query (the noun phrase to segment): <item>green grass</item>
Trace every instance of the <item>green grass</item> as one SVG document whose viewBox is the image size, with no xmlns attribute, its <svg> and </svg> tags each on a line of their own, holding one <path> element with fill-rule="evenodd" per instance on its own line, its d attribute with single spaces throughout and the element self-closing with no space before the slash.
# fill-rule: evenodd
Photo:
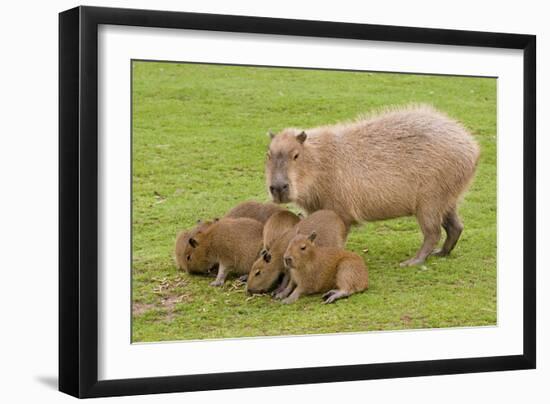
<svg viewBox="0 0 550 404">
<path fill-rule="evenodd" d="M 496 79 L 355 72 L 344 72 L 144 62 L 133 62 L 133 69 L 133 338 L 134 342 L 255 336 L 494 325 L 496 317 Z M 268 142 L 267 129 L 277 131 L 287 126 L 309 127 L 352 119 L 358 114 L 389 105 L 402 105 L 410 102 L 431 104 L 463 122 L 481 144 L 481 158 L 476 177 L 460 208 L 466 228 L 455 250 L 448 258 L 430 258 L 424 266 L 400 269 L 398 263 L 414 254 L 421 243 L 421 235 L 414 217 L 371 223 L 352 229 L 346 247 L 362 255 L 368 265 L 371 285 L 368 291 L 332 305 L 322 305 L 319 296 L 303 297 L 294 305 L 283 305 L 267 296 L 248 298 L 242 286 L 232 279 L 221 289 L 209 287 L 210 278 L 195 277 L 176 271 L 172 257 L 174 240 L 178 231 L 193 226 L 197 219 L 219 216 L 241 201 L 252 199 L 266 202 L 263 167 Z"/>
</svg>

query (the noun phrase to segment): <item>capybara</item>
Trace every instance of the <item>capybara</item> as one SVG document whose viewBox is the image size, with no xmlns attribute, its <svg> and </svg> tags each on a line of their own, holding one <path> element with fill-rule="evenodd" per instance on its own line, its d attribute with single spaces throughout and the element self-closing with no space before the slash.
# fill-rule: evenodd
<svg viewBox="0 0 550 404">
<path fill-rule="evenodd" d="M 279 287 L 275 292 L 275 297 L 278 298 L 286 297 L 291 291 L 288 284 L 289 278 L 288 272 L 285 269 L 283 258 L 285 252 L 291 239 L 297 234 L 303 234 L 308 235 L 315 230 L 317 237 L 317 244 L 321 246 L 330 246 L 340 248 L 344 247 L 347 235 L 347 229 L 343 221 L 335 212 L 327 210 L 319 210 L 298 222 L 294 227 L 288 229 L 270 245 L 268 250 L 259 257 L 253 265 L 248 277 L 247 290 L 250 293 L 264 293 L 270 291 L 282 274 L 285 275 Z"/>
<path fill-rule="evenodd" d="M 274 242 L 279 238 L 287 231 L 293 228 L 301 219 L 299 216 L 287 210 L 274 213 L 264 225 L 263 232 L 263 251 L 269 251 Z"/>
<path fill-rule="evenodd" d="M 294 202 L 309 213 L 322 209 L 331 209 L 341 216 L 347 226 L 366 221 L 373 221 L 415 215 L 424 236 L 423 244 L 415 256 L 403 262 L 403 266 L 421 264 L 429 254 L 447 255 L 455 246 L 464 227 L 457 213 L 457 203 L 474 176 L 479 156 L 479 148 L 472 136 L 461 124 L 429 106 L 409 106 L 388 110 L 378 115 L 360 118 L 352 122 L 307 129 L 289 128 L 272 137 L 266 159 L 266 184 L 274 202 L 281 203 Z M 441 249 L 434 252 L 440 238 L 442 225 L 448 235 Z"/>
<path fill-rule="evenodd" d="M 272 203 L 262 203 L 254 201 L 247 201 L 239 204 L 230 210 L 224 217 L 234 218 L 238 218 L 245 217 L 257 220 L 264 225 L 273 214 L 279 212 L 286 210 L 276 204 Z"/>
<path fill-rule="evenodd" d="M 283 303 L 293 303 L 302 295 L 306 295 L 325 292 L 322 297 L 325 303 L 331 303 L 338 299 L 346 297 L 352 294 L 366 290 L 368 286 L 368 272 L 363 260 L 359 255 L 336 247 L 321 247 L 315 244 L 316 233 L 313 232 L 309 235 L 298 234 L 290 242 L 284 256 L 285 265 L 290 269 L 291 282 L 295 283 L 295 287 L 291 294 L 283 300 Z"/>
<path fill-rule="evenodd" d="M 197 225 L 193 229 L 185 231 L 180 232 L 176 238 L 175 249 L 175 259 L 176 265 L 179 270 L 183 270 L 189 273 L 198 274 L 209 274 L 213 268 L 202 268 L 199 273 L 198 268 L 194 268 L 195 272 L 190 272 L 188 267 L 187 262 L 190 257 L 185 254 L 186 249 L 189 243 L 189 239 L 193 237 L 197 232 L 202 231 L 212 223 L 212 221 L 208 221 L 204 222 L 202 220 L 198 220 Z"/>
<path fill-rule="evenodd" d="M 189 272 L 205 272 L 217 264 L 219 266 L 216 280 L 212 282 L 211 286 L 222 286 L 229 272 L 233 272 L 243 275 L 249 272 L 262 247 L 262 234 L 263 224 L 251 218 L 223 218 L 212 222 L 198 231 L 188 240 L 188 244 L 185 250 L 186 262 Z"/>
<path fill-rule="evenodd" d="M 247 201 L 239 204 L 226 213 L 224 217 L 235 218 L 245 217 L 257 220 L 264 225 L 272 214 L 287 211 L 280 206 L 273 203 L 262 203 L 254 201 Z M 188 242 L 189 238 L 203 227 L 213 223 L 210 221 L 203 222 L 203 221 L 199 219 L 196 227 L 190 230 L 180 232 L 176 239 L 174 256 L 177 268 L 189 272 L 187 269 L 187 258 L 184 252 Z M 206 272 L 195 272 L 196 275 L 198 273 L 203 274 L 211 273 L 216 268 L 211 268 Z"/>
</svg>

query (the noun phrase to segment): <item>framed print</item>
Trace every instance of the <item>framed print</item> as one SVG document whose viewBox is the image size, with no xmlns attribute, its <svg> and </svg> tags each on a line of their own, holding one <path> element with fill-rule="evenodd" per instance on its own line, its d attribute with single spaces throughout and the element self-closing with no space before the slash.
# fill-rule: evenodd
<svg viewBox="0 0 550 404">
<path fill-rule="evenodd" d="M 59 389 L 78 398 L 509 370 L 532 369 L 536 363 L 535 318 L 535 71 L 536 39 L 530 35 L 463 31 L 174 12 L 80 7 L 59 14 L 60 152 Z"/>
</svg>

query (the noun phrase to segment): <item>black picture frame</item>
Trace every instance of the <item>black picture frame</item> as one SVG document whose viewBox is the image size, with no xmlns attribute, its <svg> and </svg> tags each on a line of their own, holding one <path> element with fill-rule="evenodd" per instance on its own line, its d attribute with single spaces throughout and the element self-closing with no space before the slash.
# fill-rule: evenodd
<svg viewBox="0 0 550 404">
<path fill-rule="evenodd" d="M 59 13 L 59 305 L 59 390 L 80 398 L 283 385 L 480 372 L 536 368 L 536 163 L 535 159 L 536 85 L 536 37 L 532 35 L 463 31 L 317 21 L 110 8 L 79 7 Z M 519 49 L 523 51 L 524 65 L 523 114 L 524 167 L 523 212 L 524 225 L 523 298 L 523 355 L 490 357 L 289 369 L 98 381 L 98 93 L 98 28 L 100 24 L 301 36 L 448 45 Z"/>
</svg>

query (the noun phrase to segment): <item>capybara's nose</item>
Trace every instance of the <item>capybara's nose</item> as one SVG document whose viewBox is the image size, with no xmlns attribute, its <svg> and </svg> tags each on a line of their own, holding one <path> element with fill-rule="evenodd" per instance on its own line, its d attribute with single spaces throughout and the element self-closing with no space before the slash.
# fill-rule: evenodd
<svg viewBox="0 0 550 404">
<path fill-rule="evenodd" d="M 274 184 L 269 187 L 271 194 L 275 196 L 276 195 L 281 195 L 287 192 L 288 192 L 289 186 L 289 184 L 287 183 L 283 183 L 279 184 Z"/>
<path fill-rule="evenodd" d="M 292 258 L 288 256 L 286 257 L 284 257 L 284 261 L 286 266 L 289 267 L 292 265 Z"/>
</svg>

